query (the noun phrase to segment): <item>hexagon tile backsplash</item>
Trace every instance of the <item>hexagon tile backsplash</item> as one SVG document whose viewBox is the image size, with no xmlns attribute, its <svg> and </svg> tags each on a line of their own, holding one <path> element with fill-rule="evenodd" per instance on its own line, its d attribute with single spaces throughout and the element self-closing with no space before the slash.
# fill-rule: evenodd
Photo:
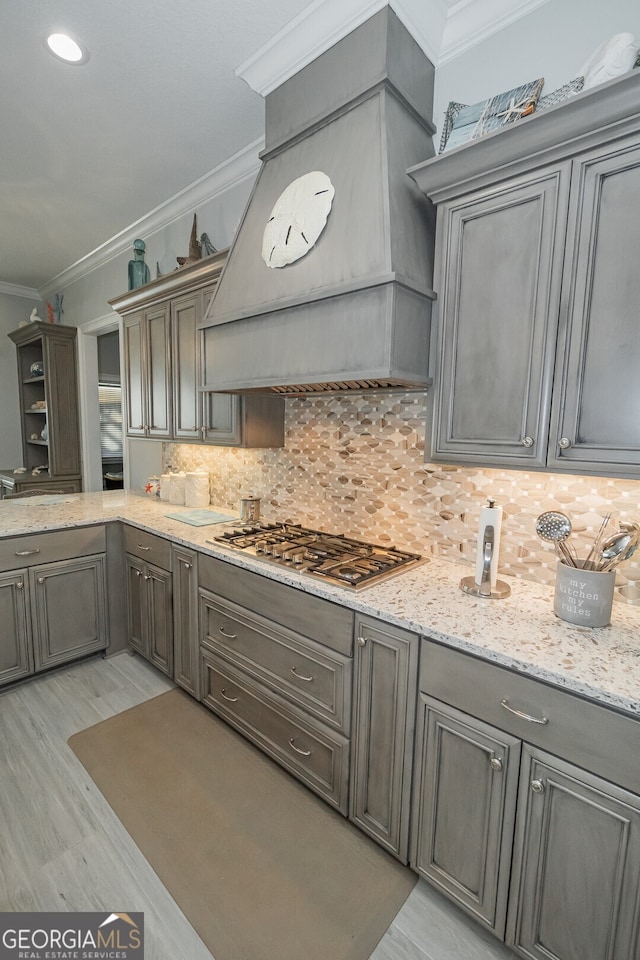
<svg viewBox="0 0 640 960">
<path fill-rule="evenodd" d="M 210 474 L 211 503 L 234 511 L 241 497 L 253 494 L 262 498 L 262 515 L 396 546 L 427 555 L 434 555 L 474 564 L 480 511 L 490 495 L 503 507 L 500 572 L 548 584 L 554 583 L 556 559 L 552 546 L 542 543 L 535 534 L 535 519 L 544 510 L 561 510 L 571 517 L 578 556 L 586 555 L 605 512 L 613 512 L 612 524 L 621 519 L 640 520 L 640 480 L 607 478 L 452 466 L 424 463 L 426 404 L 425 393 L 381 394 L 312 397 L 286 400 L 285 445 L 282 449 L 245 450 L 197 445 L 164 444 L 163 470 L 206 469 Z M 617 599 L 640 603 L 640 559 L 627 562 L 617 571 Z"/>
</svg>

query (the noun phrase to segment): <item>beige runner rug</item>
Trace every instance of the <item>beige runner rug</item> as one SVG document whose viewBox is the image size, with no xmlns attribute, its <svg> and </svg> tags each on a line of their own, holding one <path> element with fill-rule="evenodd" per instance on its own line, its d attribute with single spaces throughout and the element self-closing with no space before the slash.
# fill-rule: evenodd
<svg viewBox="0 0 640 960">
<path fill-rule="evenodd" d="M 70 737 L 69 744 L 216 960 L 367 960 L 416 882 L 417 877 L 223 722 L 177 688 Z"/>
</svg>

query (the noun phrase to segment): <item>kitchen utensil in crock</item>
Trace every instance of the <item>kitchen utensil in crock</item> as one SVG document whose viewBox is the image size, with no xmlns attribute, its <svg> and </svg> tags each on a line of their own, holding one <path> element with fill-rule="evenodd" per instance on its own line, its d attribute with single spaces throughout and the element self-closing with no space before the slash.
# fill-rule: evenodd
<svg viewBox="0 0 640 960">
<path fill-rule="evenodd" d="M 593 543 L 584 563 L 584 569 L 590 569 L 593 560 L 598 556 L 605 530 L 611 518 L 612 514 L 609 512 L 604 516 Z"/>
<path fill-rule="evenodd" d="M 565 564 L 571 566 L 576 566 L 575 558 L 570 551 L 566 542 L 572 531 L 572 526 L 569 517 L 558 511 L 547 511 L 539 516 L 536 523 L 536 533 L 543 540 L 554 544 L 556 551 Z"/>
<path fill-rule="evenodd" d="M 601 552 L 601 561 L 598 569 L 602 571 L 610 571 L 616 566 L 632 556 L 638 544 L 639 537 L 637 531 L 626 532 L 622 531 L 617 534 L 613 535 L 604 542 Z"/>
</svg>

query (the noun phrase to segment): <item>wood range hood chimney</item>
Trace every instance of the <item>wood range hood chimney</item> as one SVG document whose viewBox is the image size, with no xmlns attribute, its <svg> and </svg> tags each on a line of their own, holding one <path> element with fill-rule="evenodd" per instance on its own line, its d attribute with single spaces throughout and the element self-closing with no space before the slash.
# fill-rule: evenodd
<svg viewBox="0 0 640 960">
<path fill-rule="evenodd" d="M 408 168 L 433 156 L 433 65 L 388 5 L 266 96 L 266 129 L 262 165 L 219 282 L 203 321 L 203 389 L 224 392 L 262 392 L 286 395 L 366 389 L 427 388 L 431 320 L 434 222 L 433 207 L 407 173 Z M 328 177 L 335 191 L 329 217 L 315 244 L 303 257 L 278 269 L 267 266 L 262 257 L 263 233 L 276 201 L 291 182 L 315 170 Z"/>
</svg>

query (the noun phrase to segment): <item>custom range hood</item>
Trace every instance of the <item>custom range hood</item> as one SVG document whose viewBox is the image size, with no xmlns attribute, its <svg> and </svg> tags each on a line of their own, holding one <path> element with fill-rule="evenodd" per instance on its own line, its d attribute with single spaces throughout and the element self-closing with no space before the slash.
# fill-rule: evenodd
<svg viewBox="0 0 640 960">
<path fill-rule="evenodd" d="M 227 392 L 259 391 L 284 395 L 364 389 L 423 388 L 427 385 L 432 300 L 433 214 L 430 204 L 407 173 L 408 167 L 433 156 L 432 125 L 433 66 L 388 5 L 266 97 L 266 132 L 262 166 L 215 293 L 203 321 L 203 389 Z"/>
</svg>

